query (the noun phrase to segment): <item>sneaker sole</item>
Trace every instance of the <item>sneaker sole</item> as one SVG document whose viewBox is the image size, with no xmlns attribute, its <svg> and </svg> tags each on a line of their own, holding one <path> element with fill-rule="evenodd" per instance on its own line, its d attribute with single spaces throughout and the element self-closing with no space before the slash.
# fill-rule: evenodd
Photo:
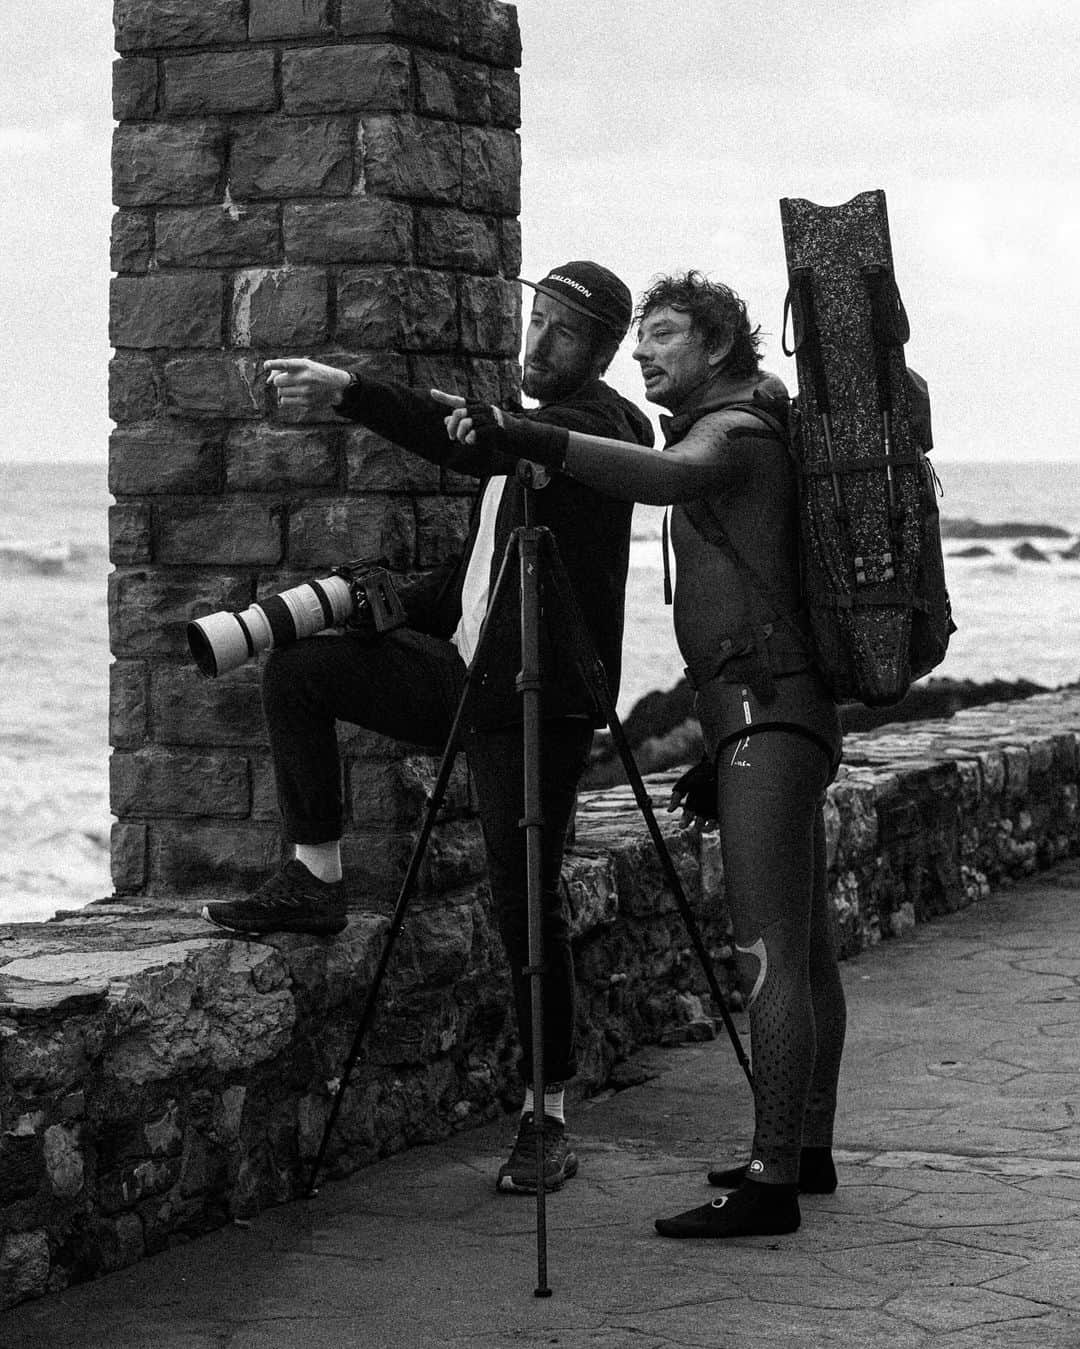
<svg viewBox="0 0 1080 1349">
<path fill-rule="evenodd" d="M 538 1186 L 531 1179 L 525 1182 L 516 1181 L 510 1173 L 499 1173 L 496 1184 L 497 1193 L 506 1193 L 536 1194 Z M 544 1190 L 549 1193 L 559 1190 L 566 1181 L 576 1176 L 578 1169 L 578 1160 L 575 1154 L 570 1153 L 568 1157 L 562 1173 L 545 1181 Z"/>
<path fill-rule="evenodd" d="M 301 925 L 292 925 L 277 923 L 265 926 L 234 924 L 216 916 L 210 912 L 209 905 L 202 908 L 202 917 L 212 924 L 224 930 L 241 935 L 254 936 L 262 936 L 277 933 L 299 935 L 332 936 L 344 931 L 348 924 L 347 917 L 320 925 L 305 924 Z"/>
</svg>

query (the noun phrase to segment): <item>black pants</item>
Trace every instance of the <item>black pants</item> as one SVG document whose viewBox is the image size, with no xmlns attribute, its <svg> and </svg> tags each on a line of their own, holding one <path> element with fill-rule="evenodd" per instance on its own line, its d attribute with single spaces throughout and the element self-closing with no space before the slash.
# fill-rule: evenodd
<svg viewBox="0 0 1080 1349">
<path fill-rule="evenodd" d="M 453 644 L 405 628 L 374 638 L 356 633 L 310 639 L 272 652 L 264 667 L 262 691 L 281 812 L 287 837 L 294 843 L 323 843 L 340 839 L 344 827 L 336 721 L 345 721 L 428 749 L 444 748 L 464 687 L 466 668 Z M 532 1077 L 530 984 L 524 970 L 528 963 L 526 838 L 523 828 L 524 768 L 522 727 L 475 730 L 466 716 L 463 741 L 477 793 L 493 900 L 511 971 L 522 1055 L 521 1070 L 527 1083 Z M 541 739 L 541 785 L 543 820 L 544 1066 L 547 1081 L 563 1082 L 577 1073 L 574 1045 L 575 986 L 568 912 L 560 880 L 565 838 L 580 777 L 587 766 L 593 731 L 587 719 L 564 718 L 544 722 Z"/>
</svg>

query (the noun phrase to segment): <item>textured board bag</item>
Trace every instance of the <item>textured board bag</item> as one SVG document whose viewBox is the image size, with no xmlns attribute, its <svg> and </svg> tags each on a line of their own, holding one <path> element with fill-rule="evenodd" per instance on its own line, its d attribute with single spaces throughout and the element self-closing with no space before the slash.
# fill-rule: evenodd
<svg viewBox="0 0 1080 1349">
<path fill-rule="evenodd" d="M 910 328 L 895 280 L 884 192 L 875 189 L 831 208 L 798 198 L 782 198 L 780 207 L 789 285 L 784 318 L 784 353 L 795 356 L 799 386 L 792 440 L 800 478 L 800 537 L 803 585 L 818 665 L 836 700 L 878 706 L 899 702 L 915 679 L 929 672 L 943 660 L 954 625 L 944 575 L 937 502 L 938 480 L 925 455 L 932 445 L 927 385 L 906 366 L 904 351 Z"/>
</svg>

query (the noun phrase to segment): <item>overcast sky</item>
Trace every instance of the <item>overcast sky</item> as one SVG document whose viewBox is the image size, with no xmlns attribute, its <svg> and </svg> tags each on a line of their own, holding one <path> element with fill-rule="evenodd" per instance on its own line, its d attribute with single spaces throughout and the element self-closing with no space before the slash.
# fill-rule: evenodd
<svg viewBox="0 0 1080 1349">
<path fill-rule="evenodd" d="M 697 267 L 735 286 L 769 335 L 766 363 L 794 384 L 794 371 L 778 350 L 785 277 L 777 202 L 785 194 L 834 204 L 870 187 L 886 189 L 897 275 L 913 326 L 908 360 L 928 378 L 934 399 L 937 452 L 942 459 L 1080 459 L 1080 407 L 1074 390 L 1080 362 L 1080 79 L 1080 27 L 1073 0 L 803 0 L 736 5 L 707 0 L 521 0 L 524 275 L 534 279 L 556 263 L 588 255 L 618 271 L 637 294 L 660 271 Z M 94 458 L 107 452 L 106 377 L 112 8 L 103 0 L 52 0 L 6 32 L 0 95 L 0 458 Z M 631 397 L 641 393 L 628 342 L 610 376 Z"/>
</svg>

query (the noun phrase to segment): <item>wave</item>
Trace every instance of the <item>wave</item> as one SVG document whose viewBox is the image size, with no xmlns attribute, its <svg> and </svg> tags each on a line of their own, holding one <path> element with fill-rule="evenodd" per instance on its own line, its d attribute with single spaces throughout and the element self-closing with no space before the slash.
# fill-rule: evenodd
<svg viewBox="0 0 1080 1349">
<path fill-rule="evenodd" d="M 939 520 L 942 540 L 987 541 L 1026 540 L 1035 539 L 1054 541 L 1076 540 L 1075 548 L 1080 544 L 1076 530 L 1044 521 L 985 521 L 970 516 L 956 517 L 943 516 Z M 660 538 L 663 508 L 637 506 L 633 518 L 632 535 L 633 541 L 645 541 Z"/>
</svg>

